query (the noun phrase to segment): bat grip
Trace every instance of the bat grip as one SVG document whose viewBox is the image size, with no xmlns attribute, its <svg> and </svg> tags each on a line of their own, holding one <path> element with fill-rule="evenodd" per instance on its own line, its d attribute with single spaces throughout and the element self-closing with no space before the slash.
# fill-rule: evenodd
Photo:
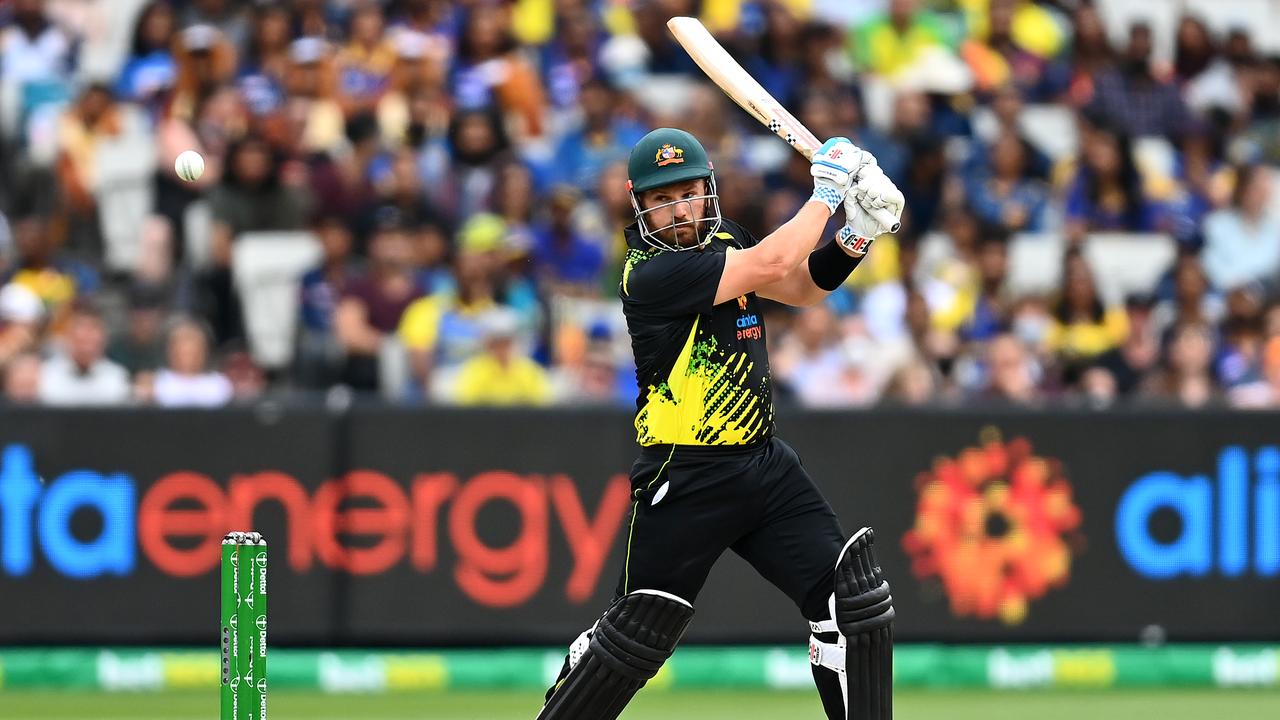
<svg viewBox="0 0 1280 720">
<path fill-rule="evenodd" d="M 890 211 L 884 208 L 878 208 L 870 210 L 870 214 L 883 226 L 887 228 L 887 232 L 892 233 L 896 233 L 900 228 L 900 224 Z"/>
</svg>

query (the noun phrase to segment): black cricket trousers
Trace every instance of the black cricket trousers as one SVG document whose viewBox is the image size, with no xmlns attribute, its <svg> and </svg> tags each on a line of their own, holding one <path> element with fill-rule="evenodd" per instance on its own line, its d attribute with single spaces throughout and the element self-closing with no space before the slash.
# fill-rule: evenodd
<svg viewBox="0 0 1280 720">
<path fill-rule="evenodd" d="M 792 599 L 807 620 L 828 619 L 828 599 L 834 589 L 834 566 L 845 539 L 836 515 L 804 469 L 797 453 L 776 436 L 749 447 L 667 445 L 643 448 L 631 471 L 632 509 L 626 527 L 626 558 L 615 593 L 619 596 L 641 588 L 668 592 L 693 603 L 717 558 L 728 548 L 744 558 L 765 578 Z"/>
</svg>

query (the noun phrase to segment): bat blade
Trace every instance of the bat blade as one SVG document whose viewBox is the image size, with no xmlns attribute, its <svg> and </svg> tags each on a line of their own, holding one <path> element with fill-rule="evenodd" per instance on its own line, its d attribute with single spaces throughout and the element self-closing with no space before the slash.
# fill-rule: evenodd
<svg viewBox="0 0 1280 720">
<path fill-rule="evenodd" d="M 673 17 L 667 23 L 669 30 L 704 73 L 737 104 L 808 159 L 817 151 L 821 144 L 817 138 L 773 97 L 737 62 L 696 18 L 684 17 Z"/>
<path fill-rule="evenodd" d="M 815 135 L 774 98 L 724 49 L 699 20 L 689 17 L 672 17 L 667 23 L 669 30 L 707 77 L 738 105 L 745 110 L 759 122 L 798 151 L 806 160 L 810 160 L 822 145 Z M 887 209 L 877 209 L 869 212 L 884 226 L 895 232 L 899 229 L 899 223 Z"/>
</svg>

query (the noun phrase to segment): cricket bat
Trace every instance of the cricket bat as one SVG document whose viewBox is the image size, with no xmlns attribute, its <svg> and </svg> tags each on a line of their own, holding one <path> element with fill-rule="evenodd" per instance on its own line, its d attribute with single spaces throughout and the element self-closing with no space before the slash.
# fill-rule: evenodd
<svg viewBox="0 0 1280 720">
<path fill-rule="evenodd" d="M 719 43 L 695 17 L 673 17 L 666 24 L 676 39 L 707 76 L 738 105 L 749 113 L 759 122 L 798 151 L 809 161 L 821 146 L 821 142 L 785 108 L 766 91 Z M 887 209 L 870 210 L 874 218 L 893 233 L 901 226 Z"/>
</svg>

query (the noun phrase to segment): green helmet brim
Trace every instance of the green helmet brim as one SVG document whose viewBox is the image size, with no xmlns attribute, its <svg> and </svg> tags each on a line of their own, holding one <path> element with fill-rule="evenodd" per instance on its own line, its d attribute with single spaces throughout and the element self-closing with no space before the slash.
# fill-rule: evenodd
<svg viewBox="0 0 1280 720">
<path fill-rule="evenodd" d="M 702 178 L 711 178 L 712 172 L 708 167 L 689 166 L 680 168 L 672 168 L 660 173 L 649 174 L 639 182 L 632 182 L 632 191 L 638 193 L 669 185 Z"/>
</svg>

